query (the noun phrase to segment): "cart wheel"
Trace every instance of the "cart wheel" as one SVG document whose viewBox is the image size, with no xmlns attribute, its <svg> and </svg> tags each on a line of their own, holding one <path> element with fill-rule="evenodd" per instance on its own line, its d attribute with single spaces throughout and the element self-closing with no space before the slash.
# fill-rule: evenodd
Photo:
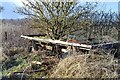
<svg viewBox="0 0 120 80">
<path fill-rule="evenodd" d="M 33 45 L 34 50 L 37 51 L 38 51 L 39 48 L 37 44 L 35 42 Z"/>
<path fill-rule="evenodd" d="M 32 46 L 28 46 L 28 47 L 27 51 L 30 52 L 32 52 Z"/>
<path fill-rule="evenodd" d="M 36 51 L 38 51 L 39 48 L 36 42 L 32 40 L 32 42 L 31 40 L 28 46 L 28 50 L 26 51 L 31 52 L 32 52 L 32 48 Z"/>
</svg>

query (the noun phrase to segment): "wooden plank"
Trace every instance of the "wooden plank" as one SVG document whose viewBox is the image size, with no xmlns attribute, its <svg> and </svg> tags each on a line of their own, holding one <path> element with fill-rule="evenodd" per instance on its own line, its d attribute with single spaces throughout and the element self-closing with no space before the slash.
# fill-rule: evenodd
<svg viewBox="0 0 120 80">
<path fill-rule="evenodd" d="M 76 46 L 84 48 L 91 49 L 92 47 L 92 45 L 81 44 L 77 43 L 66 42 L 58 40 L 47 39 L 37 38 L 30 37 L 21 35 L 22 38 L 24 38 L 37 41 L 48 43 L 56 44 L 63 45 L 72 46 Z"/>
</svg>

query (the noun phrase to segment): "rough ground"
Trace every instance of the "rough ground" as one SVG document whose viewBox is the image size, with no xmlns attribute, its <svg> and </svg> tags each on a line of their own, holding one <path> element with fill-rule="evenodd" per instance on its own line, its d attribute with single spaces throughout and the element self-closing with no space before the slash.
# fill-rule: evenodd
<svg viewBox="0 0 120 80">
<path fill-rule="evenodd" d="M 24 77 L 28 77 L 31 78 L 32 77 L 32 78 L 43 78 L 43 77 L 47 78 L 50 75 L 50 73 L 55 65 L 57 65 L 58 62 L 59 62 L 59 59 L 56 58 L 56 57 L 53 56 L 47 56 L 46 53 L 49 53 L 45 51 L 33 52 L 32 53 L 29 53 L 25 51 L 22 51 L 20 50 L 18 51 L 18 49 L 15 49 L 15 51 L 12 50 L 12 51 L 9 52 L 12 52 L 12 53 L 9 53 L 9 55 L 7 54 L 7 57 L 6 60 L 3 60 L 2 71 L 3 71 L 3 77 L 8 77 L 13 79 L 13 78 L 21 78 L 22 77 L 24 78 Z M 21 51 L 20 53 L 19 51 Z M 13 52 L 14 54 L 12 54 Z M 10 54 L 12 54 L 12 56 Z M 39 62 L 40 64 L 38 64 Z M 35 63 L 32 63 L 35 62 Z M 43 63 L 41 64 L 41 63 Z M 17 50 L 17 51 L 16 50 Z M 37 63 L 36 63 L 37 62 Z M 24 73 L 24 74 L 23 74 Z"/>
<path fill-rule="evenodd" d="M 104 55 L 92 54 L 92 53 L 90 54 L 76 55 L 70 56 L 60 61 L 59 63 L 53 72 L 54 73 L 50 76 L 53 78 L 118 78 L 118 74 L 117 70 L 118 70 L 120 66 L 119 67 L 117 58 L 116 61 L 112 56 Z"/>
<path fill-rule="evenodd" d="M 20 78 L 22 77 L 37 78 L 118 78 L 119 74 L 118 76 L 118 69 L 120 69 L 120 65 L 118 63 L 118 59 L 116 59 L 112 56 L 108 55 L 94 54 L 93 53 L 87 54 L 80 53 L 72 55 L 69 56 L 65 58 L 60 60 L 54 56 L 47 55 L 52 53 L 45 51 L 41 51 L 29 53 L 23 50 L 15 49 L 13 49 L 13 51 L 12 49 L 6 59 L 3 63 L 4 63 L 2 67 L 3 67 L 3 76 L 5 77 L 16 78 L 16 76 Z M 24 71 L 24 74 L 20 74 L 23 73 Z M 35 63 L 32 63 L 33 62 Z"/>
</svg>

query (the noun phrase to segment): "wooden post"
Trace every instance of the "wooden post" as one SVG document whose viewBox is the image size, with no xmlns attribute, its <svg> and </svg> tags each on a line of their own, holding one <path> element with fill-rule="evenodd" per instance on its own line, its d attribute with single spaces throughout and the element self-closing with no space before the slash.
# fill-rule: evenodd
<svg viewBox="0 0 120 80">
<path fill-rule="evenodd" d="M 7 32 L 5 32 L 5 41 L 7 41 Z"/>
<path fill-rule="evenodd" d="M 118 13 L 119 17 L 118 28 L 118 41 L 120 41 L 120 0 L 118 3 Z"/>
</svg>

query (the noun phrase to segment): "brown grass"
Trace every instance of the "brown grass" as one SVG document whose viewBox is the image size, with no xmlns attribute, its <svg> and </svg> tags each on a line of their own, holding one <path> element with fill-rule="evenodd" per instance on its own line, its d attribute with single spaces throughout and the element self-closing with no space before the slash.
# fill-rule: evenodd
<svg viewBox="0 0 120 80">
<path fill-rule="evenodd" d="M 82 55 L 73 55 L 66 58 L 60 61 L 56 68 L 55 69 L 54 71 L 53 69 L 53 74 L 50 76 L 53 78 L 117 78 L 118 76 L 117 72 L 118 66 L 118 60 L 115 60 L 112 56 L 108 55 L 104 55 L 92 54 L 84 54 Z"/>
</svg>

